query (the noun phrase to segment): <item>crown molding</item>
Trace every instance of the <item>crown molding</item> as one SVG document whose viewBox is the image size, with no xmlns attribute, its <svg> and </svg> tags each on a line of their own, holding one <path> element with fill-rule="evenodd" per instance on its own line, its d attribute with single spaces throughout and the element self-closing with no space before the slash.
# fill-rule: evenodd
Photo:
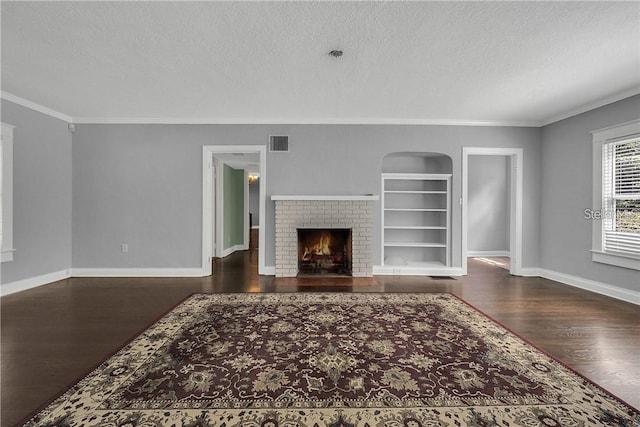
<svg viewBox="0 0 640 427">
<path fill-rule="evenodd" d="M 0 91 L 0 97 L 3 99 L 30 109 L 44 114 L 64 121 L 68 123 L 73 123 L 73 118 L 68 115 L 25 99 L 9 93 L 4 91 Z"/>
<path fill-rule="evenodd" d="M 78 117 L 73 119 L 75 124 L 210 124 L 233 125 L 361 125 L 421 125 L 444 126 L 469 126 L 492 127 L 540 127 L 541 123 L 537 121 L 493 120 L 467 120 L 445 119 L 418 119 L 384 118 L 303 118 L 282 119 L 274 118 L 164 118 L 120 118 Z"/>
<path fill-rule="evenodd" d="M 0 91 L 0 98 L 69 123 L 80 124 L 177 124 L 193 125 L 197 124 L 244 125 L 400 125 L 423 126 L 465 126 L 488 127 L 527 127 L 540 128 L 564 119 L 640 94 L 640 87 L 630 89 L 551 117 L 541 121 L 533 120 L 478 120 L 456 119 L 414 119 L 392 118 L 310 118 L 295 118 L 291 119 L 277 118 L 186 118 L 160 117 L 135 118 L 93 117 L 74 117 L 25 99 L 4 91 Z"/>
<path fill-rule="evenodd" d="M 640 87 L 632 87 L 632 88 L 598 100 L 580 107 L 548 118 L 540 123 L 542 127 L 543 127 L 562 120 L 584 113 L 609 104 L 640 94 Z"/>
<path fill-rule="evenodd" d="M 499 127 L 540 127 L 542 123 L 538 121 L 516 120 L 477 120 L 455 119 L 419 119 L 385 118 L 300 118 L 289 119 L 279 118 L 185 118 L 159 117 L 142 118 L 86 117 L 73 117 L 1 90 L 1 98 L 22 106 L 62 120 L 73 124 L 212 124 L 235 125 L 363 125 L 385 125 L 460 126 Z"/>
</svg>

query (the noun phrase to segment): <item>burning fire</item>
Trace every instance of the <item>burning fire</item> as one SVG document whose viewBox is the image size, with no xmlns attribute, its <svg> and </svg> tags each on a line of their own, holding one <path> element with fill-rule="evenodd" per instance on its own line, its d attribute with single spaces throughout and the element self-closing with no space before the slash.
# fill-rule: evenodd
<svg viewBox="0 0 640 427">
<path fill-rule="evenodd" d="M 330 245 L 331 239 L 330 235 L 326 234 L 322 234 L 320 237 L 318 242 L 314 245 L 310 247 L 304 247 L 304 253 L 302 259 L 305 260 L 309 260 L 312 255 L 331 255 Z"/>
</svg>

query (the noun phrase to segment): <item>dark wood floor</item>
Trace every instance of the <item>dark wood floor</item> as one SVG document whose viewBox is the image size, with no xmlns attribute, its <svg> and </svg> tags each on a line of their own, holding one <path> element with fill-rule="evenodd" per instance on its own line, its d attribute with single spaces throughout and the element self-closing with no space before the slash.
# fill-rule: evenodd
<svg viewBox="0 0 640 427">
<path fill-rule="evenodd" d="M 640 408 L 640 307 L 543 279 L 511 277 L 505 269 L 471 260 L 467 277 L 448 280 L 419 277 L 377 277 L 372 281 L 333 284 L 330 278 L 301 284 L 290 281 L 274 282 L 273 277 L 257 276 L 257 250 L 236 253 L 214 263 L 214 276 L 205 278 L 73 278 L 1 298 L 1 426 L 11 426 L 58 394 L 187 296 L 196 292 L 452 292 L 634 406 Z"/>
</svg>

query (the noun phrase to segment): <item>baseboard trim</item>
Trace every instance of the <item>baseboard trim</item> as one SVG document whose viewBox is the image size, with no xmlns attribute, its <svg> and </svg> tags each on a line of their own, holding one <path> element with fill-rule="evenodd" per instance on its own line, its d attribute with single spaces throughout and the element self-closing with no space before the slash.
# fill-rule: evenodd
<svg viewBox="0 0 640 427">
<path fill-rule="evenodd" d="M 507 251 L 467 251 L 467 257 L 509 257 L 511 252 Z"/>
<path fill-rule="evenodd" d="M 201 268 L 72 268 L 72 277 L 203 277 L 203 272 Z"/>
<path fill-rule="evenodd" d="M 76 268 L 63 270 L 0 285 L 0 297 L 45 285 L 54 282 L 72 277 L 203 277 L 203 271 L 199 268 Z M 604 283 L 547 269 L 531 268 L 522 268 L 521 275 L 527 277 L 533 277 L 537 276 L 635 304 L 640 306 L 640 292 L 625 289 Z M 373 266 L 373 275 L 439 275 L 462 276 L 462 269 L 458 267 L 426 268 L 418 267 L 397 267 Z M 260 275 L 275 275 L 275 266 L 265 266 Z"/>
<path fill-rule="evenodd" d="M 223 258 L 237 251 L 247 250 L 249 248 L 247 248 L 242 244 L 238 244 L 223 250 L 222 254 L 222 258 Z"/>
<path fill-rule="evenodd" d="M 541 269 L 533 267 L 535 268 L 521 268 L 519 273 L 521 273 L 519 275 L 523 277 L 541 277 L 540 274 L 540 270 Z"/>
<path fill-rule="evenodd" d="M 373 268 L 373 275 L 384 275 L 399 276 L 404 275 L 427 276 L 463 276 L 463 269 L 459 267 L 441 267 L 433 266 L 435 267 L 423 266 L 387 266 L 375 265 Z"/>
<path fill-rule="evenodd" d="M 0 292 L 1 296 L 5 296 L 11 294 L 34 288 L 71 277 L 71 271 L 68 269 L 58 271 L 38 276 L 0 285 Z"/>
<path fill-rule="evenodd" d="M 275 267 L 276 266 L 264 266 L 263 270 L 258 274 L 262 275 L 275 275 L 276 270 Z"/>
<path fill-rule="evenodd" d="M 538 269 L 539 276 L 551 280 L 579 288 L 603 295 L 635 304 L 640 306 L 640 292 L 625 289 L 608 284 L 555 271 L 546 269 Z"/>
</svg>

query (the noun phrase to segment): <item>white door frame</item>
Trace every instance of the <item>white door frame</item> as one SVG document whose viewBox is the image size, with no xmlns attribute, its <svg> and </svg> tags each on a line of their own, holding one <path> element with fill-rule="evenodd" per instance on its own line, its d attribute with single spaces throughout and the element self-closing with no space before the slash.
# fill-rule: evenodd
<svg viewBox="0 0 640 427">
<path fill-rule="evenodd" d="M 251 225 L 250 224 L 249 201 L 249 184 L 248 180 L 249 178 L 249 173 L 246 169 L 244 172 L 243 191 L 244 198 L 243 203 L 243 212 L 245 219 L 245 225 L 243 228 L 243 250 L 249 250 L 250 229 Z"/>
<path fill-rule="evenodd" d="M 204 276 L 211 275 L 211 258 L 213 253 L 212 244 L 212 220 L 213 216 L 212 207 L 212 200 L 213 178 L 212 174 L 213 160 L 214 155 L 218 153 L 255 153 L 259 154 L 260 181 L 259 194 L 260 199 L 259 204 L 259 218 L 265 218 L 266 204 L 266 146 L 262 145 L 218 145 L 214 146 L 203 146 L 202 166 L 203 176 L 203 182 L 202 205 L 203 209 L 202 220 L 202 270 Z M 258 274 L 266 274 L 265 259 L 265 242 L 264 221 L 260 221 L 259 228 L 259 253 Z"/>
<path fill-rule="evenodd" d="M 224 239 L 223 214 L 224 206 L 223 190 L 224 188 L 224 164 L 214 157 L 213 157 L 212 161 L 213 167 L 213 171 L 209 173 L 213 181 L 212 182 L 209 193 L 213 192 L 212 203 L 212 209 L 211 228 L 213 236 L 212 242 L 215 244 L 211 251 L 213 257 L 223 257 L 224 247 L 223 243 Z"/>
<path fill-rule="evenodd" d="M 468 215 L 468 163 L 470 155 L 499 156 L 508 156 L 510 160 L 510 255 L 510 273 L 514 275 L 522 275 L 522 231 L 523 179 L 523 148 L 464 147 L 463 147 L 462 152 L 462 249 L 462 259 L 463 275 L 467 275 Z"/>
</svg>

